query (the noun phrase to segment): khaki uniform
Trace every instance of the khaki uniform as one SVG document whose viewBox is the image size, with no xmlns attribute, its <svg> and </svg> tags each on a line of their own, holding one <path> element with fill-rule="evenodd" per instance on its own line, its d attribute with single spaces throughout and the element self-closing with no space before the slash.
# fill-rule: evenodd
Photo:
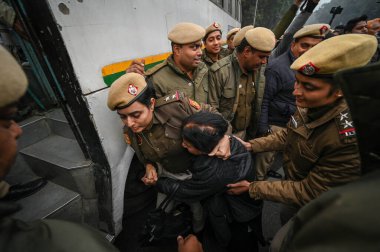
<svg viewBox="0 0 380 252">
<path fill-rule="evenodd" d="M 304 109 L 299 109 L 289 123 L 287 128 L 274 134 L 262 138 L 258 138 L 250 141 L 254 153 L 268 151 L 283 150 L 284 154 L 284 169 L 286 176 L 286 180 L 282 181 L 261 181 L 251 183 L 249 190 L 251 197 L 258 199 L 263 199 L 302 206 L 329 189 L 349 182 L 358 179 L 361 173 L 360 164 L 360 158 L 358 150 L 355 129 L 345 100 L 342 98 L 330 107 L 321 108 L 318 112 L 311 113 Z M 315 119 L 308 119 L 311 117 Z"/>
<path fill-rule="evenodd" d="M 208 70 L 207 65 L 201 62 L 195 70 L 193 74 L 193 79 L 190 79 L 187 74 L 178 68 L 175 64 L 172 56 L 169 56 L 165 61 L 150 69 L 146 73 L 146 75 L 153 83 L 157 98 L 159 98 L 167 95 L 173 93 L 178 90 L 185 93 L 189 98 L 201 103 L 208 103 Z"/>
<path fill-rule="evenodd" d="M 209 104 L 215 108 L 229 121 L 230 121 L 233 128 L 233 133 L 244 131 L 247 129 L 253 118 L 253 124 L 256 125 L 260 114 L 261 106 L 265 85 L 265 80 L 258 75 L 252 73 L 244 74 L 240 67 L 237 58 L 236 53 L 233 54 L 215 63 L 210 69 L 210 79 L 209 100 Z M 263 66 L 260 72 L 265 68 Z"/>
<path fill-rule="evenodd" d="M 202 52 L 202 60 L 207 66 L 209 68 L 215 63 L 207 53 L 206 49 L 203 49 Z M 229 50 L 225 48 L 221 48 L 221 51 L 219 52 L 218 59 L 219 60 L 229 55 L 230 54 Z"/>
<path fill-rule="evenodd" d="M 147 129 L 140 133 L 134 133 L 127 128 L 124 129 L 126 142 L 132 146 L 141 162 L 145 164 L 150 163 L 160 163 L 165 170 L 172 173 L 180 173 L 184 172 L 190 168 L 192 163 L 192 156 L 186 149 L 182 147 L 181 126 L 184 119 L 193 114 L 202 110 L 215 111 L 209 105 L 199 104 L 185 97 L 183 93 L 178 92 L 159 99 L 156 102 L 152 124 Z"/>
<path fill-rule="evenodd" d="M 227 48 L 222 47 L 220 53 L 219 53 L 221 57 L 222 58 L 223 58 L 229 55 L 234 51 L 232 50 L 230 50 Z"/>
</svg>

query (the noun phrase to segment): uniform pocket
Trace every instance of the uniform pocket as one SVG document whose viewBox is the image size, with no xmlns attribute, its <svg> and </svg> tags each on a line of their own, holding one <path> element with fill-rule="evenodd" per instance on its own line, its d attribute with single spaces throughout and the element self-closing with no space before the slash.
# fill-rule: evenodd
<svg viewBox="0 0 380 252">
<path fill-rule="evenodd" d="M 316 163 L 316 162 L 318 159 L 318 155 L 314 153 L 311 149 L 307 144 L 305 141 L 300 141 L 298 142 L 298 146 L 299 152 L 301 157 L 312 163 Z"/>
<path fill-rule="evenodd" d="M 170 139 L 177 140 L 181 139 L 181 128 L 177 126 L 171 125 L 173 124 L 168 124 L 165 128 L 165 136 Z"/>
</svg>

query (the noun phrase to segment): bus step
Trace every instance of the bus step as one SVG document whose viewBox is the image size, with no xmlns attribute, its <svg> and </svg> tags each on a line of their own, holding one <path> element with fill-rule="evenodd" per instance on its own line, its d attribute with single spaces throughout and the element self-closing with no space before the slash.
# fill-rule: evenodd
<svg viewBox="0 0 380 252">
<path fill-rule="evenodd" d="M 24 221 L 31 221 L 41 219 L 50 218 L 59 219 L 77 222 L 82 222 L 82 201 L 79 194 L 63 187 L 50 182 L 48 182 L 41 190 L 25 198 L 18 200 L 17 203 L 21 205 L 22 209 L 11 216 Z"/>
</svg>

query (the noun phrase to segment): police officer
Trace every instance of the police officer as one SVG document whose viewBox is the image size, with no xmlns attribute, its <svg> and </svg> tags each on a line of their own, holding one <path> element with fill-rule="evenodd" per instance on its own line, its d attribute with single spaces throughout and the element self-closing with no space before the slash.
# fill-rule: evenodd
<svg viewBox="0 0 380 252">
<path fill-rule="evenodd" d="M 285 128 L 290 116 L 294 114 L 296 107 L 295 102 L 295 98 L 292 94 L 294 90 L 295 75 L 294 71 L 290 69 L 290 65 L 299 57 L 308 50 L 323 40 L 330 27 L 328 24 L 312 24 L 304 27 L 295 33 L 293 42 L 287 52 L 276 58 L 267 65 L 265 72 L 265 79 L 266 79 L 264 95 L 262 104 L 261 115 L 259 121 L 258 136 L 265 136 L 269 131 L 275 132 Z M 266 152 L 256 155 L 256 167 L 257 179 L 262 180 L 266 178 L 266 174 L 274 160 L 275 152 Z"/>
<path fill-rule="evenodd" d="M 357 131 L 363 176 L 358 181 L 330 190 L 306 205 L 284 226 L 280 230 L 273 240 L 271 246 L 281 251 L 312 251 L 316 249 L 323 251 L 378 251 L 379 241 L 375 239 L 369 239 L 369 237 L 380 237 L 378 210 L 380 206 L 380 196 L 378 188 L 380 181 L 379 136 L 380 124 L 372 123 L 380 118 L 380 110 L 368 108 L 378 108 L 378 94 L 372 91 L 377 89 L 380 76 L 380 64 L 371 64 L 364 67 L 348 69 L 334 74 L 334 81 L 339 82 L 349 105 Z M 358 80 L 360 80 L 360 88 L 358 88 Z M 315 234 L 319 234 L 316 242 Z"/>
<path fill-rule="evenodd" d="M 109 243 L 101 233 L 89 227 L 80 224 L 57 220 L 38 220 L 31 222 L 26 222 L 8 217 L 20 209 L 19 205 L 13 202 L 8 202 L 0 199 L 0 247 L 2 252 L 35 251 L 97 251 L 101 252 L 106 251 L 118 251 L 113 245 Z M 17 111 L 17 102 L 23 96 L 27 89 L 27 80 L 25 75 L 21 68 L 15 60 L 4 48 L 0 46 L 0 60 L 1 64 L 0 71 L 0 170 L 0 180 L 2 180 L 11 167 L 17 154 L 17 138 L 21 135 L 22 131 L 17 123 L 12 120 Z"/>
<path fill-rule="evenodd" d="M 156 100 L 154 97 L 154 91 L 151 85 L 147 85 L 145 78 L 141 75 L 134 73 L 129 73 L 122 76 L 113 83 L 110 89 L 108 97 L 108 106 L 112 111 L 116 110 L 125 125 L 124 130 L 124 134 L 127 144 L 130 144 L 135 151 L 139 159 L 146 167 L 146 173 L 142 181 L 148 185 L 156 183 L 157 177 L 157 172 L 155 166 L 160 165 L 166 173 L 187 175 L 187 171 L 191 166 L 191 156 L 182 145 L 182 141 L 180 129 L 184 119 L 192 114 L 202 110 L 215 111 L 211 106 L 198 103 L 188 98 L 181 92 L 176 91 L 172 94 L 163 97 Z M 222 141 L 229 148 L 229 143 L 228 136 L 225 136 Z"/>
<path fill-rule="evenodd" d="M 150 69 L 144 74 L 144 66 L 141 62 L 135 61 L 132 64 L 127 70 L 127 72 L 134 72 L 146 75 L 149 80 L 153 83 L 157 98 L 163 97 L 178 90 L 185 93 L 187 97 L 201 103 L 207 103 L 208 99 L 208 69 L 205 63 L 201 59 L 202 52 L 201 48 L 202 44 L 202 39 L 205 34 L 205 29 L 193 23 L 179 23 L 172 28 L 168 35 L 168 39 L 170 40 L 173 54 L 171 55 L 163 62 Z"/>
<path fill-rule="evenodd" d="M 221 29 L 222 29 L 220 24 L 216 22 L 215 22 L 206 28 L 206 33 L 204 37 L 203 38 L 203 42 L 205 47 L 202 51 L 202 59 L 205 64 L 209 67 L 214 63 L 229 54 L 227 49 L 223 48 L 221 44 L 222 40 L 222 33 Z"/>
<path fill-rule="evenodd" d="M 145 79 L 142 75 L 135 73 L 129 73 L 122 76 L 113 83 L 110 89 L 108 99 L 108 106 L 112 111 L 116 110 L 125 125 L 124 130 L 124 134 L 127 144 L 131 145 L 140 161 L 144 165 L 146 170 L 142 181 L 147 185 L 153 185 L 157 182 L 158 176 L 168 177 L 180 180 L 185 180 L 191 178 L 190 168 L 192 167 L 192 156 L 186 149 L 182 147 L 181 126 L 184 119 L 193 114 L 202 110 L 215 111 L 210 105 L 200 105 L 196 102 L 188 98 L 182 93 L 178 91 L 174 93 L 163 97 L 157 100 L 154 97 L 154 92 L 152 87 L 146 83 Z M 189 204 L 193 213 L 193 229 L 198 233 L 203 227 L 203 211 L 199 201 Z M 220 143 L 229 156 L 230 148 L 229 139 L 227 135 L 222 138 Z M 161 203 L 165 196 L 159 193 L 157 203 Z M 215 149 L 219 149 L 218 145 Z"/>
<path fill-rule="evenodd" d="M 240 45 L 240 44 L 244 38 L 247 31 L 248 31 L 254 28 L 254 26 L 253 25 L 250 25 L 246 26 L 242 28 L 238 31 L 236 33 L 232 41 L 233 47 L 235 48 Z"/>
<path fill-rule="evenodd" d="M 241 28 L 233 28 L 227 33 L 226 42 L 227 40 L 228 49 L 227 47 L 228 51 L 228 54 L 232 54 L 235 48 L 235 47 L 233 43 L 234 38 L 236 34 L 240 29 Z"/>
<path fill-rule="evenodd" d="M 246 147 L 257 153 L 265 151 L 284 150 L 284 170 L 287 178 L 282 181 L 259 181 L 253 182 L 243 181 L 235 184 L 229 185 L 231 194 L 238 194 L 248 190 L 251 198 L 281 202 L 287 205 L 288 216 L 283 216 L 282 220 L 283 224 L 299 208 L 329 189 L 358 179 L 361 173 L 360 161 L 355 130 L 348 107 L 338 84 L 332 80 L 332 75 L 340 70 L 348 68 L 362 66 L 367 64 L 376 50 L 377 42 L 375 37 L 368 35 L 350 34 L 330 38 L 320 43 L 305 53 L 291 65 L 291 69 L 296 71 L 296 80 L 294 94 L 296 98 L 297 111 L 290 121 L 287 128 L 266 137 L 254 139 L 246 143 Z"/>
<path fill-rule="evenodd" d="M 210 69 L 210 74 L 209 103 L 219 111 L 232 125 L 234 134 L 244 138 L 246 130 L 251 122 L 251 116 L 253 109 L 255 112 L 254 119 L 257 120 L 261 105 L 264 88 L 259 85 L 256 81 L 258 71 L 262 64 L 266 64 L 269 55 L 275 44 L 275 38 L 273 33 L 268 29 L 261 27 L 257 27 L 246 32 L 244 38 L 237 48 L 235 53 L 215 63 Z M 234 41 L 240 38 L 239 34 L 236 34 Z"/>
</svg>

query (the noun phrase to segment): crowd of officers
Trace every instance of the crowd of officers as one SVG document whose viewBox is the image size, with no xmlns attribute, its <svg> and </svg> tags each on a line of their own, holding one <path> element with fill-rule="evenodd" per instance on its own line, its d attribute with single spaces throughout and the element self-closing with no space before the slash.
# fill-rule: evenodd
<svg viewBox="0 0 380 252">
<path fill-rule="evenodd" d="M 146 167 L 146 173 L 142 181 L 148 185 L 155 185 L 163 170 L 182 180 L 182 174 L 192 164 L 185 164 L 180 153 L 182 139 L 179 131 L 172 130 L 180 128 L 181 120 L 198 111 L 215 109 L 229 122 L 233 135 L 250 151 L 255 154 L 256 179 L 252 181 L 239 181 L 227 185 L 229 194 L 238 195 L 248 192 L 251 198 L 258 200 L 268 200 L 282 203 L 281 220 L 283 225 L 303 206 L 331 188 L 356 180 L 361 176 L 360 160 L 355 129 L 347 104 L 339 86 L 331 76 L 343 69 L 363 66 L 373 61 L 378 49 L 377 37 L 363 32 L 353 32 L 355 25 L 343 35 L 335 36 L 328 24 L 311 24 L 294 31 L 291 42 L 285 46 L 268 28 L 251 26 L 231 29 L 225 37 L 229 48 L 222 48 L 222 30 L 220 24 L 214 22 L 205 29 L 193 23 L 179 23 L 172 28 L 168 35 L 173 53 L 162 63 L 144 72 L 144 61 L 134 61 L 123 78 L 134 72 L 146 77 L 147 86 L 152 85 L 156 95 L 149 105 L 153 115 L 153 120 L 143 127 L 139 127 L 138 118 L 132 118 L 133 110 L 128 110 L 146 87 L 134 87 L 133 82 L 124 81 L 124 88 L 111 88 L 108 104 L 111 110 L 117 110 L 126 126 L 125 135 Z M 285 178 L 277 181 L 268 181 L 266 175 L 277 151 L 282 153 Z M 228 149 L 222 141 L 210 155 L 228 159 Z M 177 103 L 182 103 L 191 108 L 179 112 Z M 167 116 L 156 116 L 164 110 Z M 178 120 L 170 120 L 173 114 Z M 180 170 L 175 164 L 182 163 Z"/>
<path fill-rule="evenodd" d="M 107 107 L 117 112 L 124 123 L 124 135 L 126 142 L 132 146 L 140 161 L 144 164 L 146 171 L 142 181 L 147 185 L 156 185 L 161 176 L 183 181 L 191 178 L 192 155 L 205 155 L 226 160 L 231 156 L 230 142 L 238 143 L 254 156 L 255 179 L 235 181 L 225 185 L 229 196 L 247 194 L 254 200 L 268 200 L 282 203 L 281 220 L 284 225 L 300 208 L 330 189 L 358 179 L 362 175 L 355 128 L 340 86 L 332 77 L 339 70 L 364 66 L 378 58 L 378 41 L 375 35 L 369 35 L 366 27 L 357 29 L 365 20 L 361 17 L 348 23 L 348 34 L 333 36 L 329 24 L 313 24 L 294 29 L 295 22 L 311 13 L 318 1 L 308 1 L 308 5 L 290 25 L 280 41 L 278 34 L 266 28 L 249 26 L 230 29 L 226 38 L 228 48 L 222 48 L 222 28 L 216 21 L 205 29 L 193 23 L 179 23 L 170 30 L 168 38 L 171 42 L 172 53 L 165 61 L 146 71 L 142 61 L 137 60 L 127 69 L 127 73 L 114 82 L 109 91 Z M 1 245 L 16 252 L 19 244 L 35 241 L 35 246 L 40 251 L 47 251 L 51 248 L 68 249 L 56 237 L 70 235 L 75 229 L 82 239 L 88 239 L 85 250 L 98 251 L 114 251 L 94 230 L 63 222 L 43 221 L 31 224 L 4 218 L 1 222 L 3 238 L 17 231 L 20 235 L 14 238 L 18 244 L 2 238 Z M 2 91 L 0 103 L 2 151 L 0 173 L 2 179 L 12 164 L 16 151 L 15 142 L 22 130 L 11 119 L 16 110 L 17 100 L 25 93 L 27 86 L 26 78 L 18 64 L 4 49 L 0 47 L 0 57 L 7 65 L 1 68 L 0 83 Z M 228 123 L 228 129 L 225 135 L 211 152 L 203 153 L 184 141 L 181 136 L 182 123 L 186 118 L 202 111 L 221 115 Z M 282 152 L 285 177 L 279 181 L 267 180 L 266 174 L 277 151 Z M 186 239 L 179 238 L 180 251 L 202 251 L 194 236 Z M 280 26 L 289 21 L 289 16 L 294 15 L 302 1 L 296 1 L 281 21 Z M 5 215 L 15 207 L 1 202 L 0 209 Z M 204 219 L 202 209 L 193 208 L 199 213 L 193 217 Z M 293 40 L 287 44 L 286 39 L 290 32 Z M 29 232 L 30 237 L 22 235 Z"/>
</svg>

